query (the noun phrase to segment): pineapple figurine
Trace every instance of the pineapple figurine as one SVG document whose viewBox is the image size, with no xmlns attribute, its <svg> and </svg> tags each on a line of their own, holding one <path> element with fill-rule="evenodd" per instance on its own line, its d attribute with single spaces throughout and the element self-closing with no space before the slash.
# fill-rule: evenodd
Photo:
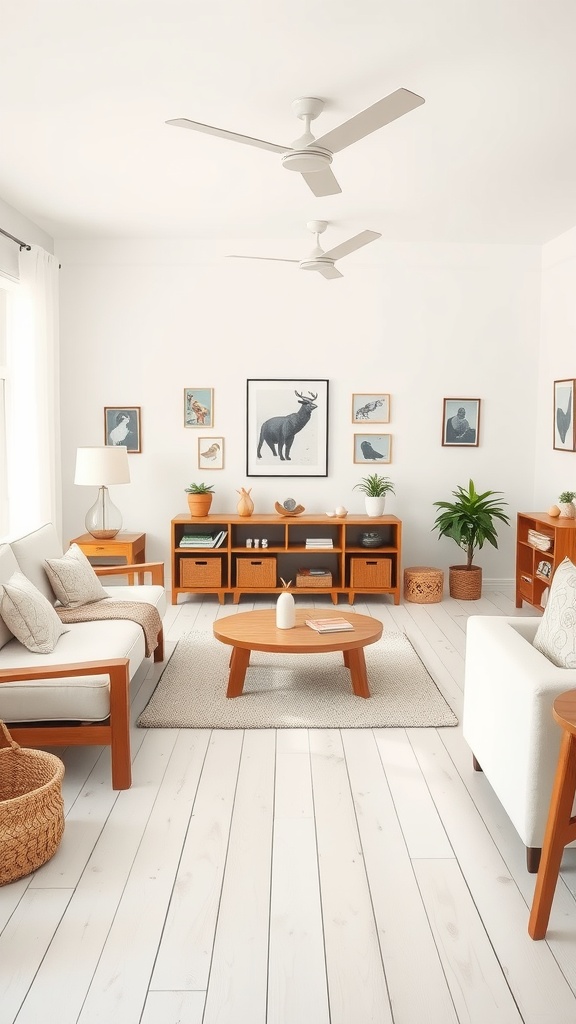
<svg viewBox="0 0 576 1024">
<path fill-rule="evenodd" d="M 251 492 L 251 489 L 247 490 L 242 488 L 236 492 L 241 496 L 237 506 L 237 512 L 239 516 L 246 517 L 251 516 L 254 510 L 254 503 L 250 496 Z"/>
</svg>

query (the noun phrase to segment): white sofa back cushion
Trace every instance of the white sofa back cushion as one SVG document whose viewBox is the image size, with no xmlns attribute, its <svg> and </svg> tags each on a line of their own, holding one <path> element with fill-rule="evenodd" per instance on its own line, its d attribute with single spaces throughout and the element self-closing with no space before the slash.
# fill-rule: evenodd
<svg viewBox="0 0 576 1024">
<path fill-rule="evenodd" d="M 44 567 L 45 558 L 62 558 L 63 552 L 55 527 L 51 524 L 47 524 L 14 541 L 10 545 L 22 572 L 46 598 L 53 605 L 55 601 L 54 594 Z"/>
<path fill-rule="evenodd" d="M 21 570 L 11 548 L 7 543 L 0 546 L 0 596 L 1 594 L 1 585 L 6 582 L 12 577 L 14 573 Z M 0 616 L 0 649 L 13 638 L 13 633 Z"/>
</svg>

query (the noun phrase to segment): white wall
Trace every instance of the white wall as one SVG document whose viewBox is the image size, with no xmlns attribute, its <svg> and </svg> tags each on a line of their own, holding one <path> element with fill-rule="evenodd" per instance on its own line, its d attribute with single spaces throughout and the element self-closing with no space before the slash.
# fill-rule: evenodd
<svg viewBox="0 0 576 1024">
<path fill-rule="evenodd" d="M 504 490 L 511 516 L 534 505 L 533 487 L 540 304 L 540 249 L 526 246 L 394 245 L 379 241 L 362 262 L 342 261 L 343 279 L 330 282 L 289 265 L 222 259 L 238 245 L 176 240 L 163 242 L 58 242 L 56 248 L 61 264 L 61 324 L 64 541 L 82 531 L 85 512 L 94 499 L 92 491 L 72 484 L 76 446 L 103 443 L 103 406 L 138 405 L 142 410 L 143 454 L 130 456 L 132 485 L 114 488 L 111 496 L 124 514 L 124 528 L 148 533 L 148 558 L 169 560 L 170 518 L 186 509 L 184 486 L 199 478 L 216 484 L 213 512 L 235 510 L 239 486 L 251 487 L 257 513 L 272 511 L 274 501 L 292 496 L 315 514 L 342 503 L 352 511 L 363 511 L 363 496 L 352 488 L 367 469 L 353 463 L 352 392 L 390 392 L 393 463 L 380 469 L 395 481 L 397 496 L 388 499 L 387 509 L 404 522 L 404 563 L 445 566 L 462 560 L 455 545 L 431 533 L 436 499 L 449 499 L 453 488 L 472 477 L 479 489 Z M 245 474 L 245 379 L 300 376 L 330 379 L 329 472 L 327 479 L 248 479 Z M 192 386 L 215 387 L 214 434 L 226 438 L 225 469 L 214 473 L 197 470 L 197 430 L 183 428 L 183 388 Z M 443 397 L 482 398 L 479 448 L 443 448 L 440 441 Z M 515 528 L 501 530 L 499 553 L 486 548 L 478 557 L 486 578 L 513 578 Z M 291 253 L 286 241 L 267 242 L 270 254 Z"/>
<path fill-rule="evenodd" d="M 535 508 L 546 509 L 556 501 L 561 490 L 576 490 L 576 453 L 553 450 L 553 384 L 555 380 L 576 379 L 576 227 L 542 247 L 542 296 L 541 339 L 537 395 L 538 418 L 535 477 Z"/>
</svg>

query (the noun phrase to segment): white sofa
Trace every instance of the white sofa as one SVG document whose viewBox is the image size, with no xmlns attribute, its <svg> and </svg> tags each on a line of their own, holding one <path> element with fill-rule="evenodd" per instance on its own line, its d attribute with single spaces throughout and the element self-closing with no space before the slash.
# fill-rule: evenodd
<svg viewBox="0 0 576 1024">
<path fill-rule="evenodd" d="M 13 738 L 23 746 L 36 747 L 74 745 L 111 745 L 112 784 L 115 789 L 130 788 L 131 768 L 129 722 L 129 683 L 145 658 L 145 636 L 141 624 L 127 619 L 102 620 L 67 624 L 52 653 L 33 653 L 14 637 L 0 618 L 0 718 L 6 722 Z M 53 605 L 56 600 L 44 567 L 45 559 L 62 558 L 63 552 L 54 525 L 47 524 L 11 543 L 0 545 L 0 584 L 7 583 L 14 572 L 22 572 Z M 127 575 L 133 585 L 115 585 L 104 588 L 111 597 L 124 601 L 143 601 L 154 605 L 162 618 L 166 608 L 162 562 L 95 569 L 99 577 Z M 163 661 L 163 635 L 160 629 L 154 660 Z"/>
<path fill-rule="evenodd" d="M 576 669 L 558 668 L 532 645 L 541 617 L 522 617 L 470 616 L 467 626 L 463 728 L 463 734 L 473 753 L 475 768 L 483 772 L 527 848 L 528 871 L 537 871 L 543 840 L 562 733 L 552 714 L 552 703 L 563 692 L 576 687 Z"/>
</svg>

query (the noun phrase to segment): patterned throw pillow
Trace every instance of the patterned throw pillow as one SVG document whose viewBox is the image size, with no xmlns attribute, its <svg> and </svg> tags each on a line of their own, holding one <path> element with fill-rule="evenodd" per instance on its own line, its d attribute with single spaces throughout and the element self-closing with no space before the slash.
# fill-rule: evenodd
<svg viewBox="0 0 576 1024">
<path fill-rule="evenodd" d="M 532 645 L 543 654 L 557 667 L 576 668 L 576 566 L 566 557 L 559 565 L 553 577 L 544 611 Z"/>
<path fill-rule="evenodd" d="M 73 544 L 62 558 L 46 559 L 45 564 L 47 574 L 53 590 L 57 598 L 63 606 L 72 608 L 82 605 L 102 600 L 108 596 L 88 559 L 76 544 Z"/>
<path fill-rule="evenodd" d="M 19 641 L 30 651 L 43 654 L 52 653 L 60 636 L 69 630 L 64 626 L 54 608 L 43 594 L 20 572 L 15 572 L 3 586 L 3 592 L 0 604 L 0 613 L 5 623 Z"/>
</svg>

